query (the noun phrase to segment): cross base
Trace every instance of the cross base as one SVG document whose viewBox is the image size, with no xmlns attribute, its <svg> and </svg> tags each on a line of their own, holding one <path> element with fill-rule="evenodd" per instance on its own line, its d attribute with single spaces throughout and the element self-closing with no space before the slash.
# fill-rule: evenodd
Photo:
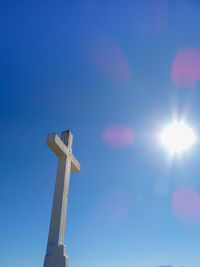
<svg viewBox="0 0 200 267">
<path fill-rule="evenodd" d="M 68 267 L 68 258 L 65 253 L 66 248 L 65 245 L 61 244 L 59 245 L 48 245 L 46 254 L 44 262 L 43 267 Z"/>
</svg>

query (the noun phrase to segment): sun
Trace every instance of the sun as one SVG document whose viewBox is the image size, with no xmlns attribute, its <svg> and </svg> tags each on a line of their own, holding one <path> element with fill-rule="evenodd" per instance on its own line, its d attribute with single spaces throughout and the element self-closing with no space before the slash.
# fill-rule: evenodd
<svg viewBox="0 0 200 267">
<path fill-rule="evenodd" d="M 162 144 L 168 148 L 172 154 L 177 153 L 179 153 L 193 145 L 197 140 L 197 138 L 194 132 L 191 127 L 187 126 L 187 125 L 180 121 L 181 122 L 174 121 L 173 123 L 165 128 L 161 134 L 161 140 Z"/>
</svg>

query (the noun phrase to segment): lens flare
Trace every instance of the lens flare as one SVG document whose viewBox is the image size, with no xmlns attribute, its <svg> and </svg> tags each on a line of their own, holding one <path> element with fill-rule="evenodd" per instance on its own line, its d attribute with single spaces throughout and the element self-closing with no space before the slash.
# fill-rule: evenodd
<svg viewBox="0 0 200 267">
<path fill-rule="evenodd" d="M 86 51 L 88 59 L 92 65 L 104 78 L 112 83 L 117 84 L 122 84 L 126 83 L 130 80 L 131 76 L 131 73 L 128 60 L 123 50 L 122 49 L 116 42 L 105 36 L 100 36 L 102 37 L 97 38 L 91 42 L 88 46 Z"/>
<path fill-rule="evenodd" d="M 175 58 L 172 67 L 171 73 L 172 79 L 176 85 L 187 88 L 196 84 L 200 78 L 200 52 L 198 49 L 194 48 L 186 48 L 179 52 Z"/>
<path fill-rule="evenodd" d="M 94 208 L 94 212 L 92 215 L 93 219 L 92 217 L 93 223 L 97 226 L 95 227 L 99 227 L 99 230 L 103 230 L 103 232 L 111 232 L 117 230 L 127 217 L 129 213 L 131 205 L 131 200 L 129 191 L 127 189 L 117 188 L 119 189 L 114 189 L 107 193 L 106 195 L 102 196 L 96 204 Z"/>
<path fill-rule="evenodd" d="M 192 226 L 200 222 L 200 198 L 197 191 L 195 189 L 187 187 L 181 187 L 176 190 L 173 194 L 172 199 L 172 207 L 175 214 L 182 222 L 189 226 Z"/>
<path fill-rule="evenodd" d="M 172 153 L 179 153 L 193 145 L 196 142 L 197 138 L 193 131 L 190 127 L 186 125 L 182 122 L 176 122 L 176 121 L 172 124 L 168 126 L 167 126 L 161 134 L 161 141 L 163 145 L 167 147 L 170 151 Z"/>
<path fill-rule="evenodd" d="M 132 145 L 134 141 L 134 137 L 133 130 L 128 125 L 124 125 L 119 124 L 115 125 L 112 125 L 105 130 L 102 136 L 103 141 L 108 145 L 112 147 L 117 149 L 121 149 L 126 148 Z"/>
</svg>

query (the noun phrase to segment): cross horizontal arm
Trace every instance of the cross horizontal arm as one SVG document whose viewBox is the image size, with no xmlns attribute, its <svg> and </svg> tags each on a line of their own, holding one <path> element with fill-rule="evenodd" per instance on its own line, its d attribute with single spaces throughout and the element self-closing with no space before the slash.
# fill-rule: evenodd
<svg viewBox="0 0 200 267">
<path fill-rule="evenodd" d="M 76 158 L 74 156 L 69 150 L 68 148 L 59 137 L 56 133 L 51 133 L 53 134 L 48 134 L 47 137 L 46 143 L 58 157 L 64 157 L 68 156 L 71 160 L 71 169 L 72 173 L 75 173 L 80 172 L 80 164 Z"/>
<path fill-rule="evenodd" d="M 71 171 L 72 173 L 76 173 L 80 172 L 80 168 L 81 168 L 80 164 L 76 158 L 75 158 L 73 154 L 72 153 L 69 157 L 71 158 Z"/>
</svg>

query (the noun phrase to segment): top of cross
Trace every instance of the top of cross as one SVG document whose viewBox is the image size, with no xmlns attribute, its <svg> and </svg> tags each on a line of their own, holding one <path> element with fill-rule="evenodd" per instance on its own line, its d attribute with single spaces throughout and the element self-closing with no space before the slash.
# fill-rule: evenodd
<svg viewBox="0 0 200 267">
<path fill-rule="evenodd" d="M 63 131 L 61 137 L 61 139 L 68 148 L 70 152 L 71 151 L 72 152 L 73 135 L 72 134 L 68 129 L 67 131 Z"/>
<path fill-rule="evenodd" d="M 76 159 L 72 153 L 72 149 L 73 135 L 68 129 L 67 131 L 63 131 L 62 134 L 61 139 L 56 133 L 48 134 L 47 137 L 46 144 L 50 147 L 53 152 L 59 157 L 69 157 L 71 160 L 71 170 L 73 173 L 80 172 L 80 164 L 77 159 Z"/>
</svg>

